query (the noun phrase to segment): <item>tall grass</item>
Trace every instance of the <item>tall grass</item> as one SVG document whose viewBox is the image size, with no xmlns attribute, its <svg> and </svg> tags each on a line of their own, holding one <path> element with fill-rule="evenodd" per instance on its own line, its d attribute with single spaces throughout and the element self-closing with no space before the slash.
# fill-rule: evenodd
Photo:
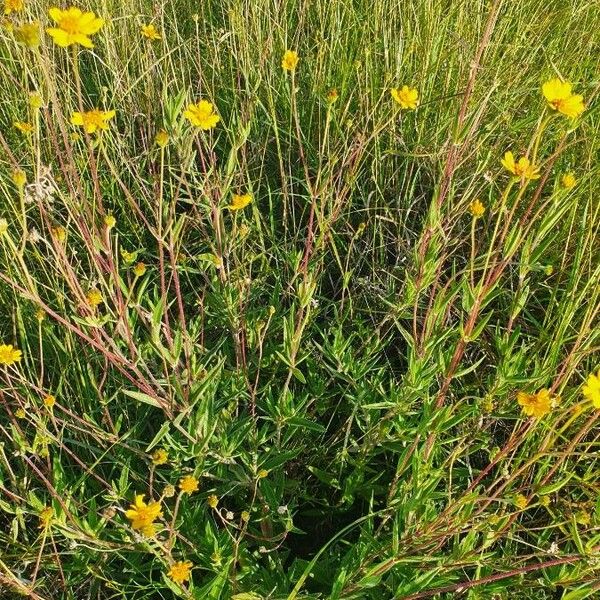
<svg viewBox="0 0 600 600">
<path fill-rule="evenodd" d="M 0 368 L 0 597 L 45 599 L 230 599 L 595 598 L 600 592 L 599 412 L 580 386 L 598 368 L 600 291 L 598 65 L 600 6 L 594 0 L 450 1 L 437 0 L 185 1 L 100 0 L 80 6 L 106 19 L 91 48 L 59 48 L 44 32 L 51 3 L 25 0 L 24 9 L 5 16 L 0 34 L 0 343 L 22 350 L 22 359 Z M 586 112 L 573 121 L 549 109 L 540 87 L 555 76 L 570 81 L 585 100 Z M 155 535 L 144 535 L 126 513 L 138 493 L 161 504 Z M 90 135 L 70 123 L 72 113 L 94 108 L 117 111 L 107 131 Z M 182 112 L 200 98 L 213 102 L 222 120 L 210 132 L 193 128 Z M 514 179 L 500 163 L 508 150 L 531 159 L 540 169 L 539 180 Z M 547 389 L 553 408 L 539 418 L 525 415 L 517 399 Z M 33 50 L 15 41 L 14 27 L 39 20 L 42 44 Z M 389 91 L 404 84 L 419 89 L 418 109 L 401 111 Z M 171 567 L 182 560 L 193 564 L 189 581 L 177 582 Z M 297 50 L 300 61 L 292 73 L 280 67 L 285 49 Z M 248 193 L 253 201 L 242 210 L 229 210 L 233 195 Z M 178 484 L 188 474 L 199 480 L 199 490 L 186 493 Z M 150 42 L 139 30 L 151 22 L 163 38 Z M 475 219 L 469 209 L 478 198 L 486 211 Z M 560 183 L 567 171 L 575 175 L 574 188 Z M 163 465 L 152 455 L 163 448 L 169 456 Z M 30 123 L 31 133 L 19 131 L 14 122 Z M 169 135 L 165 146 L 155 143 L 162 130 Z"/>
</svg>

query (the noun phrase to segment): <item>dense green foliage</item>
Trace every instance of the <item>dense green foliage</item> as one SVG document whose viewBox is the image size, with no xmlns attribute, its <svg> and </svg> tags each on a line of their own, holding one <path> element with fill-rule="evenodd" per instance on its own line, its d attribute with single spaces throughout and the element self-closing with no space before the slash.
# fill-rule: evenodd
<svg viewBox="0 0 600 600">
<path fill-rule="evenodd" d="M 85 8 L 106 19 L 91 48 L 57 46 L 42 29 L 52 26 L 47 1 L 25 0 L 24 9 L 5 16 L 0 35 L 0 344 L 21 349 L 22 359 L 0 365 L 0 597 L 78 600 L 187 598 L 224 600 L 517 598 L 577 600 L 598 597 L 600 572 L 599 414 L 581 387 L 599 365 L 600 249 L 598 72 L 600 6 L 594 0 L 334 0 L 86 1 Z M 548 106 L 540 87 L 555 76 L 570 81 L 587 108 L 573 121 Z M 154 537 L 142 534 L 126 513 L 138 493 L 162 503 Z M 106 132 L 88 134 L 70 122 L 73 111 L 116 110 Z M 208 131 L 194 127 L 182 113 L 201 97 L 214 104 L 221 121 Z M 500 163 L 507 150 L 538 165 L 539 179 L 515 179 Z M 552 406 L 539 417 L 526 416 L 516 396 L 547 391 Z M 15 41 L 15 25 L 40 20 L 41 46 L 31 49 Z M 418 89 L 417 110 L 401 109 L 389 92 L 404 85 Z M 192 562 L 191 580 L 178 585 L 168 573 L 176 560 Z M 199 490 L 186 494 L 177 485 L 186 474 L 199 479 Z M 281 69 L 286 48 L 300 55 L 295 71 Z M 248 193 L 253 201 L 239 211 L 230 209 L 233 195 Z M 150 41 L 139 29 L 152 22 L 162 39 Z M 475 219 L 469 209 L 478 197 L 486 211 Z M 165 465 L 151 458 L 161 448 L 169 454 Z M 560 183 L 567 171 L 576 177 L 573 188 Z M 13 123 L 32 124 L 29 134 Z"/>
</svg>

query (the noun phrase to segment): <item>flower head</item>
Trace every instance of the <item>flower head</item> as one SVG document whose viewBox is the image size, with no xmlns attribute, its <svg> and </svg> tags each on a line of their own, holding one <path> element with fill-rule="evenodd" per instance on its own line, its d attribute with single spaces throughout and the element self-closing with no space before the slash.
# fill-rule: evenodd
<svg viewBox="0 0 600 600">
<path fill-rule="evenodd" d="M 26 175 L 24 171 L 20 169 L 15 169 L 12 173 L 11 177 L 14 184 L 19 188 L 23 188 L 27 181 Z"/>
<path fill-rule="evenodd" d="M 38 515 L 40 520 L 39 527 L 41 530 L 50 526 L 54 517 L 54 511 L 51 505 L 43 508 Z"/>
<path fill-rule="evenodd" d="M 196 103 L 188 105 L 187 109 L 183 113 L 186 118 L 191 122 L 191 124 L 204 130 L 209 130 L 215 127 L 220 120 L 220 116 L 215 113 L 215 108 L 213 104 L 206 100 L 201 100 Z"/>
<path fill-rule="evenodd" d="M 109 111 L 104 111 L 97 109 L 91 109 L 93 110 L 82 112 L 74 112 L 71 117 L 71 124 L 84 127 L 85 131 L 89 134 L 95 133 L 99 130 L 108 130 L 108 121 L 114 117 L 117 112 L 113 110 Z"/>
<path fill-rule="evenodd" d="M 151 41 L 159 40 L 161 39 L 161 35 L 152 23 L 141 27 L 141 32 L 143 36 Z"/>
<path fill-rule="evenodd" d="M 482 217 L 485 212 L 485 207 L 479 199 L 475 199 L 474 201 L 470 203 L 469 207 L 469 211 L 475 220 L 476 219 Z"/>
<path fill-rule="evenodd" d="M 15 121 L 13 124 L 15 128 L 24 134 L 31 134 L 34 130 L 34 129 L 33 125 L 27 122 Z"/>
<path fill-rule="evenodd" d="M 137 277 L 141 277 L 145 274 L 147 269 L 146 265 L 142 262 L 138 262 L 133 269 L 134 275 Z"/>
<path fill-rule="evenodd" d="M 96 288 L 91 288 L 88 292 L 86 296 L 87 301 L 90 306 L 95 308 L 96 307 L 103 303 L 102 293 Z"/>
<path fill-rule="evenodd" d="M 182 584 L 190 579 L 190 571 L 192 567 L 192 563 L 189 561 L 180 561 L 174 563 L 169 570 L 168 575 L 175 583 Z"/>
<path fill-rule="evenodd" d="M 97 33 L 104 24 L 104 20 L 98 17 L 92 12 L 82 12 L 78 7 L 71 7 L 65 10 L 57 8 L 49 8 L 49 16 L 55 21 L 58 27 L 46 28 L 47 33 L 51 36 L 56 44 L 61 47 L 68 47 L 74 44 L 79 44 L 87 48 L 92 48 L 93 44 L 89 36 Z"/>
<path fill-rule="evenodd" d="M 58 242 L 63 243 L 66 239 L 66 231 L 64 227 L 60 226 L 56 226 L 51 229 L 52 234 L 56 239 Z"/>
<path fill-rule="evenodd" d="M 526 496 L 522 494 L 518 494 L 515 498 L 515 504 L 518 508 L 522 510 L 526 508 L 528 504 L 528 500 Z"/>
<path fill-rule="evenodd" d="M 112 229 L 116 224 L 116 219 L 113 214 L 109 214 L 104 217 L 104 223 L 107 229 Z"/>
<path fill-rule="evenodd" d="M 233 194 L 232 199 L 232 203 L 226 207 L 232 211 L 236 211 L 242 209 L 252 202 L 252 196 L 249 194 L 237 195 L 239 194 Z"/>
<path fill-rule="evenodd" d="M 49 394 L 44 397 L 43 402 L 44 406 L 48 408 L 53 408 L 56 402 L 56 400 L 54 396 L 50 394 Z"/>
<path fill-rule="evenodd" d="M 19 12 L 23 10 L 24 6 L 24 0 L 4 0 L 4 14 L 9 15 L 13 12 Z"/>
<path fill-rule="evenodd" d="M 156 450 L 152 455 L 152 461 L 154 465 L 162 465 L 168 463 L 168 452 L 163 448 Z"/>
<path fill-rule="evenodd" d="M 534 394 L 530 394 L 523 392 L 519 392 L 517 395 L 517 400 L 524 414 L 531 417 L 540 418 L 549 413 L 555 400 L 548 389 L 542 389 Z"/>
<path fill-rule="evenodd" d="M 597 374 L 591 373 L 588 377 L 582 391 L 586 399 L 590 400 L 595 408 L 600 409 L 600 368 Z"/>
<path fill-rule="evenodd" d="M 523 179 L 539 179 L 540 175 L 539 168 L 531 163 L 527 157 L 522 157 L 516 162 L 512 151 L 507 151 L 501 161 L 502 165 L 510 172 L 514 175 Z"/>
<path fill-rule="evenodd" d="M 169 141 L 169 136 L 167 132 L 165 130 L 161 130 L 156 134 L 155 139 L 155 143 L 161 148 L 165 148 Z"/>
<path fill-rule="evenodd" d="M 575 118 L 581 114 L 585 108 L 583 101 L 583 96 L 572 93 L 572 86 L 569 82 L 564 82 L 558 78 L 554 78 L 543 84 L 542 89 L 543 94 L 549 106 L 553 109 L 571 118 Z"/>
<path fill-rule="evenodd" d="M 328 91 L 327 96 L 326 96 L 328 104 L 332 104 L 334 103 L 338 100 L 339 96 L 338 91 L 334 88 Z"/>
<path fill-rule="evenodd" d="M 213 509 L 216 509 L 218 505 L 219 500 L 217 496 L 213 494 L 212 494 L 208 497 L 207 501 L 208 505 Z"/>
<path fill-rule="evenodd" d="M 409 109 L 413 110 L 416 109 L 419 103 L 419 95 L 417 89 L 405 85 L 400 88 L 392 88 L 390 91 L 392 98 L 400 105 L 401 109 Z"/>
<path fill-rule="evenodd" d="M 577 182 L 575 177 L 573 173 L 569 172 L 566 172 L 561 178 L 561 183 L 563 187 L 567 189 L 571 189 L 575 186 Z"/>
<path fill-rule="evenodd" d="M 192 475 L 188 475 L 181 478 L 179 483 L 179 487 L 182 492 L 190 494 L 198 490 L 199 486 L 198 480 Z"/>
<path fill-rule="evenodd" d="M 4 365 L 9 366 L 15 363 L 20 361 L 22 357 L 22 352 L 11 345 L 6 345 L 2 344 L 0 347 L 0 365 Z"/>
<path fill-rule="evenodd" d="M 299 57 L 296 51 L 290 50 L 286 50 L 283 56 L 281 66 L 286 71 L 294 72 L 296 68 L 299 61 Z"/>
<path fill-rule="evenodd" d="M 8 221 L 4 218 L 0 218 L 0 236 L 1 236 L 7 233 L 8 229 Z"/>
<path fill-rule="evenodd" d="M 40 26 L 39 22 L 32 22 L 14 27 L 13 33 L 16 41 L 25 46 L 32 49 L 38 47 L 40 44 Z"/>
<path fill-rule="evenodd" d="M 148 537 L 154 536 L 155 531 L 155 526 L 154 521 L 162 516 L 160 503 L 152 501 L 147 505 L 144 501 L 144 494 L 135 495 L 135 501 L 125 513 L 126 517 L 131 521 L 131 526 L 134 530 L 138 530 Z"/>
</svg>

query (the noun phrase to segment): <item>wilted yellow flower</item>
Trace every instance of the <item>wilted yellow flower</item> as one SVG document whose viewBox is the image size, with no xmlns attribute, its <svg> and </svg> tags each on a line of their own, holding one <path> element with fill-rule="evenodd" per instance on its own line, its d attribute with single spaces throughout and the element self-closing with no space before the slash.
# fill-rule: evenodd
<svg viewBox="0 0 600 600">
<path fill-rule="evenodd" d="M 190 571 L 192 567 L 192 563 L 189 561 L 180 561 L 174 563 L 169 570 L 168 575 L 175 583 L 182 584 L 190 579 Z"/>
<path fill-rule="evenodd" d="M 26 23 L 22 25 L 14 27 L 13 32 L 16 41 L 25 46 L 32 49 L 38 47 L 40 44 L 40 22 L 32 22 L 30 23 Z"/>
<path fill-rule="evenodd" d="M 40 521 L 39 528 L 42 529 L 49 527 L 53 519 L 54 515 L 54 511 L 52 507 L 44 507 L 40 512 L 38 516 Z"/>
<path fill-rule="evenodd" d="M 549 105 L 553 109 L 571 118 L 575 118 L 581 114 L 585 108 L 583 101 L 583 96 L 572 93 L 572 86 L 570 83 L 561 81 L 559 78 L 554 78 L 543 84 L 542 89 L 543 94 Z"/>
<path fill-rule="evenodd" d="M 0 236 L 5 235 L 8 230 L 8 223 L 6 219 L 4 218 L 0 218 Z"/>
<path fill-rule="evenodd" d="M 232 194 L 232 203 L 226 207 L 232 211 L 236 211 L 242 209 L 252 202 L 252 196 L 249 194 L 237 195 L 239 194 Z"/>
<path fill-rule="evenodd" d="M 116 218 L 111 214 L 104 216 L 104 223 L 108 230 L 109 229 L 113 228 L 116 224 Z"/>
<path fill-rule="evenodd" d="M 135 265 L 133 271 L 136 277 L 142 277 L 146 272 L 146 265 L 142 262 L 140 262 Z"/>
<path fill-rule="evenodd" d="M 86 297 L 89 305 L 92 307 L 96 307 L 104 302 L 101 293 L 97 288 L 93 288 L 89 290 Z"/>
<path fill-rule="evenodd" d="M 534 394 L 530 394 L 523 392 L 519 392 L 517 395 L 517 400 L 525 415 L 537 418 L 541 418 L 551 411 L 553 399 L 548 389 L 542 389 Z"/>
<path fill-rule="evenodd" d="M 585 398 L 591 401 L 595 408 L 600 409 L 600 368 L 597 374 L 591 373 L 588 377 L 584 386 L 582 390 Z"/>
<path fill-rule="evenodd" d="M 528 500 L 526 496 L 522 494 L 518 494 L 515 499 L 515 504 L 518 508 L 522 510 L 526 508 L 528 504 Z"/>
<path fill-rule="evenodd" d="M 25 172 L 19 169 L 15 169 L 12 173 L 11 177 L 14 184 L 19 188 L 23 188 L 27 181 Z"/>
<path fill-rule="evenodd" d="M 92 134 L 99 130 L 108 130 L 108 121 L 114 117 L 117 112 L 113 110 L 109 111 L 104 111 L 97 109 L 83 112 L 74 112 L 72 115 L 70 120 L 71 124 L 78 126 L 82 126 L 88 134 Z"/>
<path fill-rule="evenodd" d="M 38 321 L 40 322 L 44 320 L 46 315 L 44 309 L 40 308 L 38 308 L 35 313 L 35 315 Z"/>
<path fill-rule="evenodd" d="M 143 36 L 152 41 L 161 39 L 161 36 L 153 24 L 149 24 L 141 26 L 141 32 Z"/>
<path fill-rule="evenodd" d="M 198 490 L 199 486 L 198 481 L 193 475 L 187 475 L 180 479 L 179 487 L 182 492 L 190 494 Z"/>
<path fill-rule="evenodd" d="M 577 184 L 576 179 L 573 173 L 569 172 L 564 174 L 563 175 L 561 179 L 561 184 L 567 189 L 571 189 Z"/>
<path fill-rule="evenodd" d="M 13 124 L 16 129 L 25 134 L 29 134 L 33 132 L 34 128 L 32 124 L 26 122 L 16 121 Z"/>
<path fill-rule="evenodd" d="M 162 465 L 168 463 L 168 452 L 163 448 L 156 450 L 152 455 L 152 461 L 154 465 Z"/>
<path fill-rule="evenodd" d="M 55 397 L 53 395 L 49 394 L 44 397 L 43 402 L 44 406 L 51 409 L 55 405 L 56 401 Z"/>
<path fill-rule="evenodd" d="M 66 230 L 61 226 L 57 226 L 52 228 L 52 233 L 55 238 L 61 243 L 65 242 L 66 236 Z"/>
<path fill-rule="evenodd" d="M 338 100 L 339 96 L 339 95 L 336 89 L 331 89 L 327 94 L 327 99 L 328 103 L 332 104 Z"/>
<path fill-rule="evenodd" d="M 169 498 L 173 497 L 174 496 L 176 491 L 174 486 L 170 484 L 167 484 L 164 489 L 163 492 L 164 497 Z"/>
<path fill-rule="evenodd" d="M 419 95 L 417 89 L 405 85 L 400 88 L 392 88 L 390 91 L 392 98 L 399 104 L 402 109 L 416 109 L 419 103 Z"/>
<path fill-rule="evenodd" d="M 296 68 L 299 61 L 299 57 L 296 51 L 290 50 L 286 50 L 283 56 L 282 61 L 282 68 L 287 71 L 293 72 Z"/>
<path fill-rule="evenodd" d="M 24 6 L 24 0 L 5 0 L 4 5 L 4 14 L 7 15 L 11 14 L 13 12 L 18 12 L 23 10 Z"/>
<path fill-rule="evenodd" d="M 469 206 L 469 210 L 472 216 L 476 219 L 482 217 L 485 212 L 485 207 L 479 199 L 475 199 Z"/>
<path fill-rule="evenodd" d="M 89 36 L 97 33 L 104 24 L 104 20 L 98 17 L 92 12 L 83 12 L 78 8 L 73 7 L 63 10 L 56 8 L 49 8 L 49 16 L 56 22 L 57 27 L 46 29 L 47 33 L 51 36 L 56 44 L 61 47 L 67 47 L 75 44 L 79 44 L 87 48 L 92 48 L 93 44 Z"/>
<path fill-rule="evenodd" d="M 155 138 L 155 142 L 159 147 L 163 148 L 167 145 L 169 141 L 169 137 L 168 133 L 164 130 L 160 130 L 156 135 Z"/>
<path fill-rule="evenodd" d="M 134 503 L 130 507 L 125 513 L 126 517 L 131 521 L 131 526 L 134 530 L 138 530 L 148 537 L 152 537 L 155 533 L 155 526 L 154 521 L 162 516 L 160 503 L 152 501 L 148 504 L 144 503 L 144 494 L 136 495 Z"/>
<path fill-rule="evenodd" d="M 247 522 L 250 520 L 250 513 L 247 511 L 242 511 L 241 516 L 242 521 Z"/>
<path fill-rule="evenodd" d="M 540 178 L 539 168 L 530 163 L 529 159 L 526 157 L 521 157 L 516 163 L 513 152 L 509 151 L 505 153 L 504 157 L 501 161 L 502 165 L 510 172 L 520 178 L 533 180 Z"/>
<path fill-rule="evenodd" d="M 210 507 L 214 509 L 216 509 L 218 505 L 219 500 L 217 496 L 213 494 L 208 497 L 207 502 Z"/>
<path fill-rule="evenodd" d="M 215 127 L 220 120 L 220 116 L 215 113 L 215 108 L 213 104 L 206 100 L 199 100 L 197 103 L 188 105 L 187 109 L 183 113 L 186 118 L 191 122 L 191 124 L 204 130 L 209 130 Z"/>
<path fill-rule="evenodd" d="M 0 347 L 0 365 L 4 365 L 9 366 L 15 363 L 20 361 L 22 357 L 22 352 L 14 347 L 13 345 L 6 345 L 2 344 Z"/>
</svg>

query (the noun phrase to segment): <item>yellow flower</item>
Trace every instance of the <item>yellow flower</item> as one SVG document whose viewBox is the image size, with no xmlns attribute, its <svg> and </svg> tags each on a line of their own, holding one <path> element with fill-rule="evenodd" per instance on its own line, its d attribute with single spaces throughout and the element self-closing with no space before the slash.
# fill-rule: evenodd
<svg viewBox="0 0 600 600">
<path fill-rule="evenodd" d="M 577 182 L 575 177 L 573 173 L 569 172 L 568 172 L 564 174 L 563 175 L 561 179 L 561 183 L 565 189 L 571 189 L 575 186 Z"/>
<path fill-rule="evenodd" d="M 190 571 L 192 567 L 192 563 L 189 561 L 180 561 L 174 563 L 169 570 L 168 575 L 175 583 L 182 584 L 190 579 Z"/>
<path fill-rule="evenodd" d="M 297 65 L 299 61 L 299 58 L 297 52 L 290 50 L 286 50 L 283 56 L 282 61 L 282 67 L 285 71 L 289 71 L 291 72 L 295 71 Z"/>
<path fill-rule="evenodd" d="M 91 288 L 93 289 L 89 290 L 86 297 L 89 305 L 92 307 L 96 307 L 104 302 L 100 291 L 95 288 Z"/>
<path fill-rule="evenodd" d="M 121 256 L 126 264 L 132 264 L 135 260 L 137 256 L 137 251 L 135 252 L 130 252 L 125 249 L 121 249 Z"/>
<path fill-rule="evenodd" d="M 331 89 L 327 94 L 327 99 L 328 103 L 332 104 L 338 100 L 339 95 L 336 89 Z"/>
<path fill-rule="evenodd" d="M 114 117 L 117 112 L 113 110 L 109 111 L 104 111 L 97 109 L 83 112 L 74 112 L 71 117 L 71 124 L 84 127 L 87 133 L 92 134 L 99 130 L 108 130 L 108 121 Z"/>
<path fill-rule="evenodd" d="M 553 403 L 553 399 L 548 389 L 542 389 L 534 394 L 530 394 L 523 392 L 519 392 L 517 395 L 518 404 L 522 407 L 522 410 L 525 415 L 537 418 L 541 418 L 551 411 Z"/>
<path fill-rule="evenodd" d="M 583 96 L 572 93 L 572 86 L 570 83 L 561 81 L 559 78 L 554 78 L 543 84 L 542 89 L 543 94 L 549 105 L 553 109 L 571 118 L 575 118 L 581 114 L 585 108 L 583 101 Z"/>
<path fill-rule="evenodd" d="M 22 419 L 26 418 L 26 413 L 24 409 L 22 408 L 18 408 L 15 412 L 15 416 L 20 419 Z"/>
<path fill-rule="evenodd" d="M 523 179 L 538 179 L 540 176 L 538 167 L 530 163 L 529 159 L 526 157 L 521 157 L 516 163 L 513 152 L 509 151 L 505 153 L 504 157 L 501 161 L 502 165 L 511 173 Z"/>
<path fill-rule="evenodd" d="M 152 456 L 152 461 L 154 465 L 162 465 L 168 463 L 168 452 L 163 448 L 155 450 Z"/>
<path fill-rule="evenodd" d="M 49 16 L 56 22 L 57 27 L 46 29 L 47 33 L 51 36 L 56 44 L 61 47 L 68 47 L 74 44 L 79 44 L 87 48 L 92 48 L 93 44 L 89 36 L 97 33 L 104 24 L 104 20 L 98 17 L 92 12 L 83 12 L 78 8 L 72 7 L 65 10 L 57 8 L 49 8 Z"/>
<path fill-rule="evenodd" d="M 515 504 L 518 508 L 522 510 L 526 508 L 528 504 L 528 500 L 526 496 L 522 494 L 518 494 L 515 499 Z"/>
<path fill-rule="evenodd" d="M 43 100 L 39 93 L 34 92 L 30 94 L 29 99 L 29 103 L 30 107 L 34 110 L 39 110 L 43 105 Z"/>
<path fill-rule="evenodd" d="M 40 26 L 39 22 L 33 22 L 29 23 L 26 23 L 20 26 L 15 27 L 13 31 L 15 39 L 17 42 L 31 49 L 38 47 L 40 44 Z"/>
<path fill-rule="evenodd" d="M 474 219 L 482 217 L 485 212 L 485 207 L 479 199 L 475 199 L 469 206 L 469 210 Z"/>
<path fill-rule="evenodd" d="M 600 409 L 600 368 L 596 376 L 593 372 L 589 375 L 585 385 L 583 387 L 583 393 L 585 398 L 591 401 L 595 408 Z"/>
<path fill-rule="evenodd" d="M 23 188 L 25 185 L 27 181 L 25 172 L 19 169 L 17 169 L 12 172 L 12 180 L 15 185 L 19 188 Z"/>
<path fill-rule="evenodd" d="M 4 14 L 7 15 L 11 14 L 13 12 L 18 12 L 23 10 L 24 6 L 24 0 L 5 0 L 4 5 Z"/>
<path fill-rule="evenodd" d="M 143 36 L 152 41 L 155 40 L 160 40 L 162 35 L 158 32 L 153 24 L 143 25 L 141 28 L 141 32 Z"/>
<path fill-rule="evenodd" d="M 136 493 L 134 504 L 130 505 L 130 509 L 125 512 L 125 516 L 131 521 L 131 526 L 134 530 L 138 530 L 148 537 L 152 537 L 155 532 L 155 528 L 154 521 L 162 516 L 160 503 L 152 501 L 148 504 L 143 501 L 144 494 L 137 495 Z"/>
<path fill-rule="evenodd" d="M 232 211 L 236 211 L 242 209 L 252 202 L 252 196 L 249 194 L 237 195 L 239 194 L 233 194 L 232 199 L 232 203 L 226 207 Z"/>
<path fill-rule="evenodd" d="M 242 521 L 247 522 L 250 520 L 250 513 L 247 511 L 242 511 L 241 516 Z"/>
<path fill-rule="evenodd" d="M 7 233 L 8 229 L 8 223 L 6 219 L 4 218 L 0 218 L 0 236 L 1 236 Z"/>
<path fill-rule="evenodd" d="M 169 137 L 168 133 L 164 130 L 160 130 L 156 135 L 155 138 L 155 142 L 159 147 L 163 148 L 167 145 L 169 141 Z"/>
<path fill-rule="evenodd" d="M 104 221 L 105 226 L 109 229 L 113 228 L 116 224 L 116 218 L 111 214 L 105 216 Z"/>
<path fill-rule="evenodd" d="M 4 365 L 9 366 L 15 363 L 20 361 L 22 357 L 22 352 L 11 345 L 6 345 L 2 344 L 0 347 L 0 365 Z"/>
<path fill-rule="evenodd" d="M 52 507 L 45 507 L 40 511 L 39 516 L 40 521 L 39 528 L 42 529 L 49 527 L 53 519 L 54 515 L 54 511 Z"/>
<path fill-rule="evenodd" d="M 198 481 L 193 475 L 187 475 L 180 479 L 179 487 L 182 492 L 190 494 L 198 490 L 199 486 Z"/>
<path fill-rule="evenodd" d="M 34 128 L 32 124 L 26 122 L 16 121 L 13 124 L 16 129 L 25 134 L 29 134 L 33 132 Z"/>
<path fill-rule="evenodd" d="M 52 395 L 48 394 L 48 395 L 44 397 L 43 401 L 44 405 L 45 406 L 50 409 L 55 405 L 56 401 L 55 397 Z"/>
<path fill-rule="evenodd" d="M 213 494 L 208 497 L 207 502 L 210 507 L 214 509 L 216 509 L 219 501 L 217 496 Z"/>
<path fill-rule="evenodd" d="M 400 88 L 392 88 L 390 91 L 392 98 L 400 105 L 401 109 L 410 109 L 415 110 L 419 103 L 418 92 L 416 88 L 409 88 L 406 84 Z"/>
<path fill-rule="evenodd" d="M 135 265 L 133 271 L 136 277 L 142 277 L 146 272 L 146 265 L 142 262 L 140 262 Z"/>
<path fill-rule="evenodd" d="M 191 124 L 204 130 L 209 130 L 215 127 L 220 120 L 220 116 L 215 113 L 215 108 L 213 104 L 206 100 L 200 100 L 195 104 L 190 104 L 184 112 L 184 116 L 191 122 Z"/>
<path fill-rule="evenodd" d="M 66 237 L 66 230 L 61 226 L 57 226 L 52 228 L 52 232 L 53 236 L 57 239 L 58 242 L 62 243 L 65 241 Z"/>
<path fill-rule="evenodd" d="M 269 471 L 265 469 L 262 469 L 258 471 L 257 476 L 260 479 L 268 477 Z"/>
</svg>

